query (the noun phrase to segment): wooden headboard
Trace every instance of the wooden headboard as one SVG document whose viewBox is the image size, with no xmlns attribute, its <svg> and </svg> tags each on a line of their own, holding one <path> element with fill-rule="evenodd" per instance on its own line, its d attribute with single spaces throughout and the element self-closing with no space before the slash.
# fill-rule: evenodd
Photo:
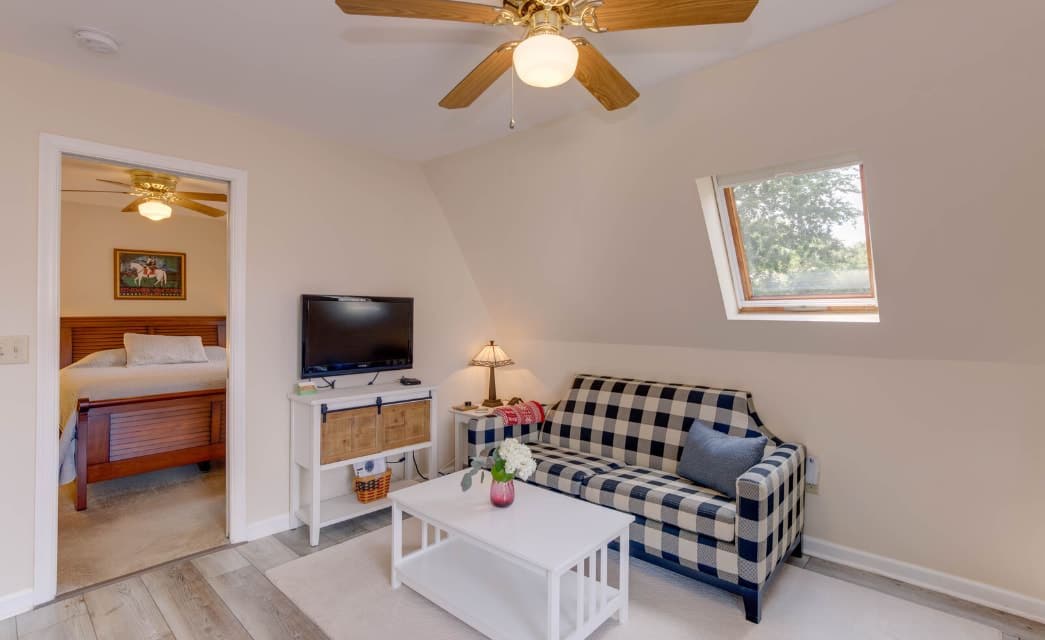
<svg viewBox="0 0 1045 640">
<path fill-rule="evenodd" d="M 60 366 L 64 367 L 94 352 L 109 349 L 123 348 L 123 333 L 133 333 L 180 336 L 199 335 L 205 346 L 226 346 L 226 318 L 221 316 L 110 316 L 106 317 L 61 317 L 60 322 Z"/>
</svg>

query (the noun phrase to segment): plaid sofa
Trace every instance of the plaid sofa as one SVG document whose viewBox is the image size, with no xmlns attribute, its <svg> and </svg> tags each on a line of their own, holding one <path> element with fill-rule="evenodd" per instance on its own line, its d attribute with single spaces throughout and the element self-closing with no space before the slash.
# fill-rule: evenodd
<svg viewBox="0 0 1045 640">
<path fill-rule="evenodd" d="M 636 518 L 631 528 L 631 555 L 741 595 L 748 621 L 760 621 L 762 591 L 778 566 L 792 553 L 800 555 L 804 519 L 805 453 L 802 445 L 785 443 L 767 430 L 755 411 L 748 392 L 581 374 L 575 378 L 568 396 L 551 410 L 543 424 L 505 426 L 499 418 L 491 417 L 471 421 L 468 434 L 470 457 L 485 457 L 501 440 L 512 436 L 528 443 L 538 464 L 530 482 L 582 499 L 633 514 Z M 721 432 L 740 437 L 767 436 L 774 445 L 761 461 L 738 478 L 736 500 L 675 475 L 687 434 L 694 420 L 700 420 Z"/>
</svg>

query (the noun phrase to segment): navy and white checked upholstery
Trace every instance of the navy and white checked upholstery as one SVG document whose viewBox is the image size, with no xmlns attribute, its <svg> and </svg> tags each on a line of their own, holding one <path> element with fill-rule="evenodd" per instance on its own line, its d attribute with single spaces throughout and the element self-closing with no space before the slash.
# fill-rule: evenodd
<svg viewBox="0 0 1045 640">
<path fill-rule="evenodd" d="M 627 464 L 675 473 L 692 418 L 699 419 L 722 433 L 744 437 L 766 436 L 779 443 L 764 427 L 754 410 L 750 392 L 614 378 L 583 374 L 576 377 L 566 400 L 550 413 L 544 425 L 542 441 L 578 451 L 621 460 Z"/>
<path fill-rule="evenodd" d="M 721 541 L 711 536 L 685 531 L 675 526 L 644 517 L 636 516 L 636 520 L 632 524 L 629 531 L 632 547 L 637 547 L 645 553 L 725 581 L 729 583 L 739 585 L 743 579 L 740 574 L 739 557 L 734 543 Z M 751 578 L 755 577 L 755 571 L 749 573 Z"/>
<path fill-rule="evenodd" d="M 733 542 L 736 537 L 737 503 L 718 492 L 701 487 L 686 479 L 656 470 L 629 466 L 595 476 L 587 482 L 580 494 L 585 500 L 674 526 L 696 534 L 708 535 L 725 542 Z"/>
<path fill-rule="evenodd" d="M 582 453 L 543 443 L 533 443 L 529 445 L 537 464 L 536 471 L 530 479 L 532 483 L 564 493 L 576 496 L 580 495 L 583 485 L 594 477 L 610 472 L 623 466 L 620 462 L 607 458 Z"/>
<path fill-rule="evenodd" d="M 513 437 L 527 444 L 537 441 L 540 435 L 541 424 L 536 423 L 505 426 L 502 418 L 497 415 L 473 419 L 469 422 L 467 438 L 468 442 L 466 454 L 469 462 L 474 458 L 485 459 L 496 445 L 508 438 Z"/>
<path fill-rule="evenodd" d="M 804 528 L 805 462 L 805 448 L 796 444 L 783 444 L 768 455 L 758 464 L 739 477 L 737 483 L 738 497 L 737 544 L 742 565 L 746 562 L 755 566 L 756 584 L 763 584 L 777 564 L 785 559 L 785 555 Z"/>
<path fill-rule="evenodd" d="M 762 425 L 748 392 L 583 375 L 578 375 L 567 398 L 551 411 L 544 425 L 505 426 L 493 417 L 472 422 L 469 428 L 469 455 L 479 455 L 508 436 L 528 439 L 539 466 L 532 482 L 637 516 L 631 528 L 632 549 L 740 588 L 740 592 L 759 591 L 799 538 L 804 528 L 805 449 L 800 445 L 783 443 Z M 757 464 L 738 478 L 735 501 L 674 475 L 692 419 L 699 419 L 721 432 L 742 437 L 767 436 L 776 446 Z"/>
<path fill-rule="evenodd" d="M 649 518 L 637 516 L 630 529 L 632 543 L 648 554 L 748 589 L 759 589 L 769 578 L 803 530 L 804 522 L 804 447 L 785 443 L 738 480 L 738 486 L 745 496 L 738 498 L 737 539 L 733 542 L 724 542 L 712 536 L 690 532 L 673 525 Z"/>
</svg>

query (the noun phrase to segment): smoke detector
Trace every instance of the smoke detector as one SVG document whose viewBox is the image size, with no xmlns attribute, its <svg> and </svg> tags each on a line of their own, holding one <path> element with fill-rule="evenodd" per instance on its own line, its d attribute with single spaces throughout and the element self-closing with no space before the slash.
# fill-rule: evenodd
<svg viewBox="0 0 1045 640">
<path fill-rule="evenodd" d="M 117 52 L 119 48 L 119 44 L 113 37 L 106 33 L 93 28 L 80 28 L 75 31 L 74 36 L 78 44 L 84 48 L 90 51 L 101 54 L 113 54 Z"/>
</svg>

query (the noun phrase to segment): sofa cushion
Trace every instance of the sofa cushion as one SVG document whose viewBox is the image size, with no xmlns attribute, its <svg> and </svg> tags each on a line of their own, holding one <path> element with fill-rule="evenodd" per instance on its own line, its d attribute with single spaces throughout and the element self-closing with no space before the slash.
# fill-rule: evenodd
<svg viewBox="0 0 1045 640">
<path fill-rule="evenodd" d="M 588 501 L 652 520 L 658 521 L 692 533 L 711 536 L 723 542 L 735 541 L 737 509 L 735 502 L 712 490 L 697 485 L 679 476 L 647 468 L 627 466 L 592 477 L 581 490 L 581 497 Z"/>
<path fill-rule="evenodd" d="M 721 433 L 745 437 L 773 436 L 764 428 L 753 407 L 749 392 L 603 377 L 584 374 L 576 377 L 567 398 L 551 411 L 544 426 L 542 440 L 547 443 L 577 451 L 620 460 L 627 464 L 675 473 L 680 458 L 690 422 L 699 419 Z"/>
<path fill-rule="evenodd" d="M 736 484 L 738 478 L 762 460 L 767 441 L 766 437 L 754 438 L 742 438 L 720 433 L 698 420 L 694 422 L 690 429 L 677 471 L 679 475 L 699 485 L 713 489 L 731 498 L 736 498 Z"/>
<path fill-rule="evenodd" d="M 536 470 L 529 481 L 538 485 L 575 496 L 580 495 L 583 484 L 595 475 L 608 472 L 623 466 L 620 462 L 607 458 L 578 452 L 544 443 L 533 443 L 528 445 L 537 463 Z"/>
</svg>

